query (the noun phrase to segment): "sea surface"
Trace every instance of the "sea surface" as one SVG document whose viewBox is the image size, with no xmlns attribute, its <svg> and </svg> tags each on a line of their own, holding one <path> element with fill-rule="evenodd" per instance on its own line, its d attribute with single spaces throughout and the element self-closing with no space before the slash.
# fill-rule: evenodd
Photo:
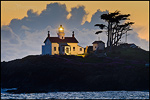
<svg viewBox="0 0 150 100">
<path fill-rule="evenodd" d="M 9 89 L 1 89 L 1 99 L 149 99 L 149 91 L 109 91 L 93 92 L 57 92 L 41 93 L 24 93 L 18 94 L 8 93 L 5 91 Z"/>
</svg>

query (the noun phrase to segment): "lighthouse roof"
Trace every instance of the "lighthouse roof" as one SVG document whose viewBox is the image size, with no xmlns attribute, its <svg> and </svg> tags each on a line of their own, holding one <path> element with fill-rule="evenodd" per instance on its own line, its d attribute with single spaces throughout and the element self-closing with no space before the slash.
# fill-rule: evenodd
<svg viewBox="0 0 150 100">
<path fill-rule="evenodd" d="M 95 41 L 91 44 L 96 44 L 101 43 L 106 44 L 102 41 Z"/>
<path fill-rule="evenodd" d="M 50 42 L 55 43 L 79 43 L 75 37 L 65 37 L 65 39 L 61 39 L 58 37 L 47 37 L 44 42 L 45 43 L 48 38 L 50 41 Z"/>
</svg>

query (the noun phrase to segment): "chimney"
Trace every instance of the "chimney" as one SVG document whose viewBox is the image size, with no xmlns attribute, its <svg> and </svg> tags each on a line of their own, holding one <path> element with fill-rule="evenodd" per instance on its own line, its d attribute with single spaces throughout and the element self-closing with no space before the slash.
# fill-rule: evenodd
<svg viewBox="0 0 150 100">
<path fill-rule="evenodd" d="M 49 32 L 51 31 L 48 31 L 48 37 L 50 37 L 50 36 Z"/>
<path fill-rule="evenodd" d="M 74 37 L 74 31 L 73 30 L 72 34 L 73 32 L 72 37 Z"/>
</svg>

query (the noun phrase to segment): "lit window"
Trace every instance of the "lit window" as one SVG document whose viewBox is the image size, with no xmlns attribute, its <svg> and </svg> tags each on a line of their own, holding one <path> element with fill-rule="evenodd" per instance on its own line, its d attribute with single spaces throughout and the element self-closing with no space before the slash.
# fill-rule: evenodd
<svg viewBox="0 0 150 100">
<path fill-rule="evenodd" d="M 56 51 L 56 47 L 54 47 L 54 51 Z"/>
<path fill-rule="evenodd" d="M 73 47 L 73 51 L 75 51 L 75 47 Z"/>
<path fill-rule="evenodd" d="M 69 53 L 69 48 L 66 48 L 66 53 Z"/>
<path fill-rule="evenodd" d="M 80 51 L 82 51 L 82 48 L 80 48 Z"/>
</svg>

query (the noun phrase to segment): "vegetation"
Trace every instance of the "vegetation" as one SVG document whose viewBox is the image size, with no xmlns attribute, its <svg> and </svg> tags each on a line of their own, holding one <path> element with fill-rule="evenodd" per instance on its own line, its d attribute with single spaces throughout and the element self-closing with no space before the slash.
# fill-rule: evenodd
<svg viewBox="0 0 150 100">
<path fill-rule="evenodd" d="M 120 46 L 114 46 L 113 48 L 112 46 L 112 51 L 109 51 L 109 47 L 105 48 L 105 50 L 103 51 L 101 51 L 95 54 L 96 53 L 92 52 L 86 54 L 84 59 L 81 59 L 82 62 L 99 63 L 103 61 L 103 58 L 104 59 L 108 57 L 112 59 L 116 59 L 115 58 L 124 60 L 125 61 L 132 60 L 141 61 L 147 63 L 149 62 L 149 51 L 146 51 L 138 47 L 134 48 L 132 48 L 128 47 L 124 48 Z M 106 55 L 103 54 L 107 53 L 106 54 Z M 101 58 L 102 60 L 100 60 Z"/>
<path fill-rule="evenodd" d="M 114 49 L 113 47 L 111 52 L 107 52 L 108 57 L 113 57 L 111 58 L 117 57 L 121 59 L 128 60 L 133 60 L 140 61 L 149 62 L 149 51 L 146 51 L 140 48 L 123 48 L 119 46 L 115 46 Z"/>
<path fill-rule="evenodd" d="M 102 14 L 101 17 L 101 19 L 105 20 L 108 24 L 109 25 L 99 24 L 95 24 L 95 26 L 98 26 L 101 30 L 99 31 L 98 31 L 94 34 L 98 34 L 103 32 L 102 30 L 107 30 L 106 31 L 106 33 L 108 37 L 107 46 L 107 47 L 110 46 L 110 47 L 113 46 L 117 46 L 117 45 L 119 41 L 122 37 L 123 35 L 127 33 L 127 31 L 133 30 L 130 28 L 133 23 L 134 25 L 134 22 L 125 22 L 125 20 L 129 20 L 129 18 L 127 18 L 131 15 L 129 14 L 120 14 L 120 11 L 114 11 L 116 12 L 106 14 Z M 124 22 L 126 23 L 123 23 Z"/>
</svg>

